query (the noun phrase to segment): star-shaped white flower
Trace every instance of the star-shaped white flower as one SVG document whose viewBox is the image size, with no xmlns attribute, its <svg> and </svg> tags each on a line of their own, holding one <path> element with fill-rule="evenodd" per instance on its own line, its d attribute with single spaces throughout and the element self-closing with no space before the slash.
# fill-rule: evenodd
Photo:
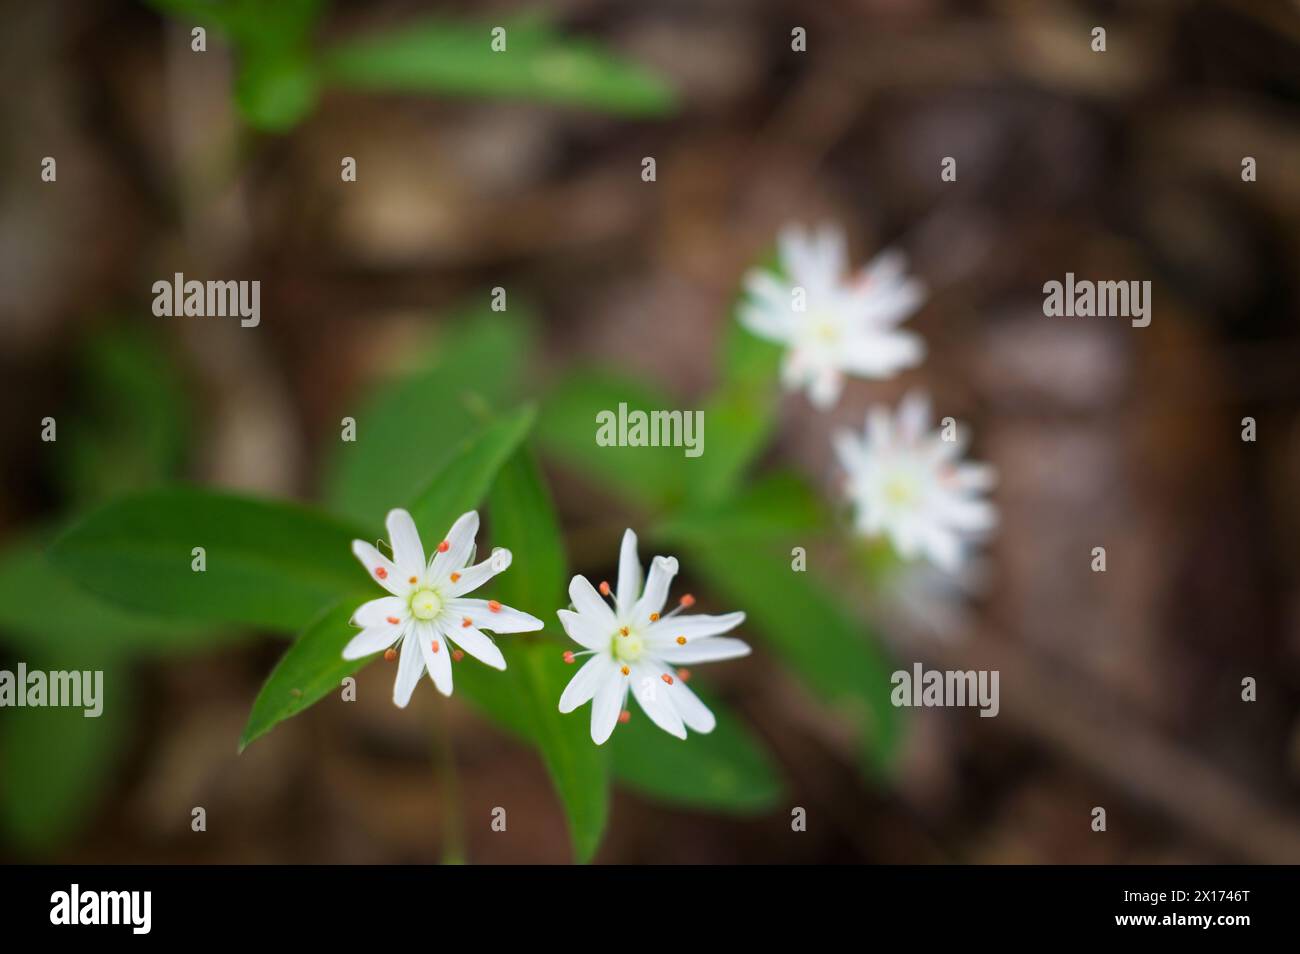
<svg viewBox="0 0 1300 954">
<path fill-rule="evenodd" d="M 930 411 L 928 398 L 913 392 L 902 400 L 896 417 L 881 405 L 869 409 L 863 438 L 844 430 L 835 436 L 835 451 L 847 475 L 846 492 L 855 509 L 856 530 L 868 536 L 887 535 L 903 559 L 923 556 L 948 573 L 958 572 L 971 543 L 996 526 L 996 508 L 979 496 L 994 486 L 995 472 L 989 465 L 959 462 L 966 443 L 965 434 L 954 429 L 951 440 L 944 440 L 944 430 L 929 431 Z"/>
<path fill-rule="evenodd" d="M 393 700 L 400 707 L 405 707 L 426 668 L 438 690 L 445 695 L 453 693 L 452 656 L 455 646 L 498 671 L 507 668 L 503 655 L 484 629 L 503 634 L 542 630 L 543 621 L 493 600 L 467 599 L 468 594 L 511 565 L 511 551 L 498 547 L 488 559 L 469 567 L 479 523 L 478 512 L 471 511 L 458 518 L 427 564 L 421 540 L 413 519 L 406 510 L 394 509 L 385 518 L 394 559 L 388 560 L 374 545 L 355 539 L 351 548 L 368 572 L 390 595 L 366 602 L 353 613 L 352 624 L 363 628 L 343 649 L 344 659 L 357 659 L 401 643 Z"/>
<path fill-rule="evenodd" d="M 745 276 L 744 287 L 748 295 L 739 312 L 739 319 L 750 332 L 786 347 L 780 375 L 786 390 L 806 388 L 811 402 L 821 410 L 835 405 L 841 393 L 845 374 L 880 380 L 921 362 L 925 346 L 918 335 L 895 327 L 917 309 L 925 297 L 920 283 L 905 276 L 905 260 L 900 252 L 882 253 L 855 275 L 849 274 L 845 234 L 835 226 L 824 226 L 815 234 L 793 227 L 784 228 L 777 239 L 781 275 L 765 269 L 753 269 Z"/>
<path fill-rule="evenodd" d="M 678 614 L 695 603 L 693 597 L 685 594 L 673 612 L 660 616 L 679 563 L 672 557 L 655 556 L 644 586 L 635 533 L 628 528 L 622 542 L 617 590 L 612 594 L 608 583 L 600 583 L 599 593 L 584 576 L 573 576 L 568 591 L 576 611 L 558 610 L 558 615 L 568 636 L 585 648 L 581 652 L 564 654 L 568 663 L 580 656 L 591 656 L 568 684 L 559 701 L 560 712 L 567 713 L 592 700 L 591 737 L 598 746 L 606 741 L 621 718 L 629 688 L 646 714 L 657 726 L 684 740 L 687 727 L 701 733 L 711 732 L 717 723 L 712 713 L 685 684 L 689 672 L 674 667 L 741 657 L 750 653 L 750 647 L 740 639 L 720 637 L 745 621 L 743 611 L 719 616 Z M 601 595 L 612 597 L 612 607 Z"/>
</svg>

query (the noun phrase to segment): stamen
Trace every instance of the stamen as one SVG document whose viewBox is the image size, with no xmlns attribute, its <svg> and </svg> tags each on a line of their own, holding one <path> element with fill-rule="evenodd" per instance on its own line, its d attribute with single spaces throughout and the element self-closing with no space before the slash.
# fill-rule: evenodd
<svg viewBox="0 0 1300 954">
<path fill-rule="evenodd" d="M 495 600 L 488 600 L 488 607 L 491 612 L 496 613 L 501 612 L 502 604 Z"/>
<path fill-rule="evenodd" d="M 660 617 L 660 613 L 654 612 L 656 613 L 651 613 L 649 618 L 651 623 L 658 621 Z"/>
<path fill-rule="evenodd" d="M 384 656 L 385 661 L 392 662 L 397 659 L 397 651 L 391 647 L 385 651 Z"/>
<path fill-rule="evenodd" d="M 437 552 L 444 553 L 448 551 L 450 546 L 448 541 L 444 540 L 439 543 L 437 547 Z"/>
<path fill-rule="evenodd" d="M 630 721 L 631 715 L 630 710 L 622 710 L 618 717 L 618 723 L 625 724 Z"/>
<path fill-rule="evenodd" d="M 433 640 L 431 646 L 432 644 L 432 650 L 435 654 L 439 652 L 440 648 L 440 644 L 438 640 Z"/>
<path fill-rule="evenodd" d="M 567 664 L 575 664 L 575 657 L 573 652 L 566 650 L 563 654 L 563 661 Z"/>
<path fill-rule="evenodd" d="M 690 670 L 685 668 L 681 668 L 677 670 L 677 676 L 683 683 L 688 682 L 691 676 Z"/>
<path fill-rule="evenodd" d="M 381 567 L 376 567 L 374 571 L 377 578 L 381 580 L 386 579 L 388 575 L 388 571 L 384 567 L 380 566 Z"/>
<path fill-rule="evenodd" d="M 452 653 L 452 658 L 454 662 L 460 662 L 464 657 L 464 652 L 459 649 L 455 649 Z"/>
<path fill-rule="evenodd" d="M 386 619 L 388 623 L 395 625 L 399 623 L 400 619 L 394 616 L 387 616 Z"/>
<path fill-rule="evenodd" d="M 461 574 L 457 572 L 452 572 L 450 575 L 450 582 L 454 583 L 458 582 L 461 577 Z"/>
<path fill-rule="evenodd" d="M 621 627 L 619 631 L 622 636 L 627 637 L 629 634 L 629 628 L 625 626 Z"/>
<path fill-rule="evenodd" d="M 666 684 L 671 685 L 673 684 L 674 680 L 672 676 L 666 673 L 662 674 L 661 678 Z"/>
<path fill-rule="evenodd" d="M 687 593 L 682 595 L 679 601 L 682 608 L 691 608 L 695 603 L 695 597 L 691 594 Z"/>
<path fill-rule="evenodd" d="M 601 595 L 606 597 L 610 596 L 611 592 L 610 584 L 606 581 L 601 581 L 598 588 Z"/>
<path fill-rule="evenodd" d="M 624 676 L 628 676 L 630 673 L 630 668 L 626 665 L 621 666 L 621 672 Z"/>
<path fill-rule="evenodd" d="M 418 582 L 418 578 L 415 576 L 409 576 L 408 582 L 413 585 Z"/>
<path fill-rule="evenodd" d="M 472 619 L 469 617 L 463 617 L 462 624 L 462 628 L 470 628 L 473 624 Z"/>
<path fill-rule="evenodd" d="M 684 645 L 688 642 L 685 636 L 679 636 L 675 638 L 678 645 Z"/>
</svg>

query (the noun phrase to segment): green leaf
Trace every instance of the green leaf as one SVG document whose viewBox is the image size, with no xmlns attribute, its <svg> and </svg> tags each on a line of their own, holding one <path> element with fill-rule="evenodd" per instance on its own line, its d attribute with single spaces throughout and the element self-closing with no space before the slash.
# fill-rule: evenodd
<svg viewBox="0 0 1300 954">
<path fill-rule="evenodd" d="M 456 691 L 519 738 L 537 746 L 566 813 L 575 859 L 583 864 L 596 853 L 608 818 L 608 752 L 592 743 L 585 720 L 560 715 L 557 702 L 573 671 L 562 662 L 562 650 L 552 642 L 514 635 L 498 640 L 508 664 L 504 674 L 464 659 L 455 669 Z M 503 577 L 520 568 L 516 563 Z"/>
<path fill-rule="evenodd" d="M 585 727 L 561 716 L 557 703 L 570 675 L 556 646 L 530 638 L 506 637 L 497 642 L 509 649 L 502 689 L 506 683 L 517 706 L 504 707 L 499 693 L 480 692 L 474 697 L 487 709 L 495 698 L 499 717 L 522 726 L 539 750 L 566 811 L 576 859 L 583 863 L 591 858 L 598 847 L 608 818 L 609 786 L 606 753 L 592 743 Z M 567 604 L 564 552 L 559 524 L 550 497 L 530 451 L 522 447 L 499 473 L 488 502 L 494 544 L 511 548 L 515 561 L 511 568 L 491 582 L 495 597 L 508 604 L 531 612 L 546 622 L 549 633 L 557 636 L 559 627 L 554 611 Z"/>
<path fill-rule="evenodd" d="M 189 421 L 188 398 L 167 354 L 145 335 L 114 330 L 94 336 L 85 345 L 79 360 L 78 389 L 75 399 L 78 410 L 68 421 L 59 420 L 61 440 L 54 445 L 60 478 L 65 494 L 75 505 L 96 503 L 122 492 L 146 488 L 173 477 L 182 462 L 188 440 Z"/>
<path fill-rule="evenodd" d="M 55 653 L 73 658 L 103 652 L 125 655 L 139 653 L 151 654 L 198 649 L 231 642 L 240 635 L 234 630 L 185 623 L 121 609 L 96 597 L 66 579 L 47 559 L 43 534 L 22 538 L 10 544 L 0 555 L 0 639 L 33 657 Z"/>
<path fill-rule="evenodd" d="M 722 501 L 735 491 L 741 477 L 764 447 L 774 429 L 779 403 L 778 381 L 780 350 L 776 346 L 749 333 L 733 318 L 728 325 L 723 347 L 722 382 L 705 405 L 705 426 L 708 437 L 706 454 L 701 455 L 699 471 L 694 474 L 689 488 L 693 499 L 704 502 Z"/>
<path fill-rule="evenodd" d="M 243 118 L 252 126 L 270 132 L 285 132 L 297 125 L 315 108 L 319 93 L 317 75 L 308 55 L 300 52 L 284 52 L 277 50 L 270 53 L 250 53 L 241 60 L 235 86 L 235 102 Z"/>
<path fill-rule="evenodd" d="M 886 769 L 891 764 L 900 736 L 900 715 L 890 701 L 892 666 L 865 627 L 838 599 L 803 572 L 793 572 L 788 554 L 757 546 L 725 546 L 721 542 L 689 545 L 693 566 L 732 604 L 745 611 L 764 637 L 764 644 L 785 662 L 821 700 L 853 722 L 859 733 L 866 767 L 875 773 Z"/>
<path fill-rule="evenodd" d="M 829 524 L 824 505 L 802 477 L 792 472 L 784 471 L 764 476 L 725 500 L 711 505 L 696 506 L 674 514 L 658 527 L 654 535 L 659 538 L 703 544 L 720 539 L 734 543 L 785 541 L 799 535 L 806 546 L 809 536 L 824 531 Z"/>
<path fill-rule="evenodd" d="M 102 710 L 98 717 L 86 718 L 84 708 L 70 707 L 19 708 L 8 709 L 0 722 L 0 823 L 12 843 L 29 854 L 43 854 L 56 848 L 79 830 L 95 811 L 109 775 L 120 756 L 125 740 L 131 698 L 126 682 L 130 674 L 109 655 L 81 652 L 72 655 L 52 654 L 26 659 L 29 670 L 75 669 L 103 671 Z"/>
<path fill-rule="evenodd" d="M 526 438 L 536 420 L 536 409 L 529 404 L 492 421 L 477 434 L 463 442 L 444 464 L 436 471 L 426 487 L 408 507 L 418 527 L 449 529 L 455 519 L 464 512 L 475 508 L 489 492 L 498 473 Z"/>
<path fill-rule="evenodd" d="M 666 802 L 731 814 L 757 814 L 769 810 L 781 796 L 784 788 L 763 746 L 725 706 L 711 699 L 692 682 L 692 686 L 714 713 L 718 724 L 712 733 L 704 734 L 692 733 L 685 742 L 668 735 L 639 713 L 615 731 L 612 739 L 613 769 L 618 781 L 641 793 Z"/>
<path fill-rule="evenodd" d="M 330 692 L 341 688 L 342 679 L 355 673 L 375 657 L 346 661 L 342 656 L 343 647 L 359 632 L 350 622 L 352 614 L 364 599 L 335 601 L 310 623 L 277 664 L 259 692 L 239 742 L 240 751 L 279 723 L 312 706 Z"/>
<path fill-rule="evenodd" d="M 653 510 L 670 507 L 684 498 L 687 481 L 695 466 L 710 452 L 706 441 L 705 455 L 694 459 L 685 458 L 681 447 L 645 447 L 601 446 L 596 443 L 598 413 L 605 412 L 619 413 L 620 404 L 626 404 L 629 412 L 672 409 L 681 405 L 641 380 L 596 369 L 582 369 L 570 373 L 544 400 L 537 436 L 544 450 L 561 466 L 598 488 L 612 490 L 634 504 Z"/>
<path fill-rule="evenodd" d="M 265 501 L 197 488 L 179 487 L 149 492 L 118 500 L 96 510 L 57 540 L 49 552 L 54 564 L 88 590 L 116 604 L 162 616 L 201 621 L 239 623 L 276 629 L 297 629 L 313 618 L 323 605 L 347 593 L 366 592 L 370 583 L 351 553 L 351 541 L 362 534 L 326 516 L 291 503 Z M 192 567 L 194 547 L 205 549 L 206 571 L 197 573 Z"/>
<path fill-rule="evenodd" d="M 364 525 L 378 524 L 394 501 L 410 500 L 424 485 L 430 472 L 444 462 L 463 440 L 480 426 L 483 411 L 514 399 L 532 347 L 533 334 L 527 307 L 515 302 L 509 312 L 493 313 L 485 307 L 460 311 L 446 323 L 449 331 L 420 350 L 412 370 L 379 387 L 356 412 L 357 441 L 337 443 L 326 468 L 325 500 L 331 509 Z"/>
<path fill-rule="evenodd" d="M 328 599 L 318 600 L 318 606 L 326 606 L 311 622 L 277 664 L 256 699 L 240 741 L 240 750 L 281 722 L 312 705 L 375 657 L 352 661 L 342 660 L 342 649 L 358 630 L 350 624 L 351 613 L 363 602 L 378 595 L 364 573 L 360 574 L 365 586 L 352 598 L 348 588 L 341 587 Z M 479 433 L 463 442 L 451 458 L 430 475 L 429 486 L 409 509 L 422 533 L 445 531 L 461 513 L 476 508 L 489 491 L 499 469 L 523 441 L 536 414 L 527 406 L 482 428 Z M 359 574 L 348 545 L 343 549 L 353 578 Z"/>
<path fill-rule="evenodd" d="M 505 22 L 506 51 L 492 50 L 493 22 L 465 23 L 430 18 L 393 30 L 342 43 L 324 54 L 324 70 L 331 82 L 357 89 L 518 98 L 570 104 L 626 115 L 662 115 L 673 109 L 674 97 L 668 86 L 654 74 L 607 51 L 596 43 L 563 37 L 542 20 L 533 17 Z"/>
</svg>

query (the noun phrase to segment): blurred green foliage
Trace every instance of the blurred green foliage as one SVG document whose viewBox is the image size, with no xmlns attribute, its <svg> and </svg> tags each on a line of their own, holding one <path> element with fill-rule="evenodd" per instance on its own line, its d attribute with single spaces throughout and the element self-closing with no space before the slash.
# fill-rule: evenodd
<svg viewBox="0 0 1300 954">
<path fill-rule="evenodd" d="M 658 116 L 674 109 L 674 95 L 658 76 L 609 52 L 597 43 L 563 36 L 541 14 L 515 15 L 501 20 L 469 22 L 427 17 L 397 28 L 321 46 L 314 38 L 326 5 L 319 0 L 147 0 L 153 6 L 173 19 L 214 29 L 226 37 L 239 55 L 234 100 L 241 114 L 251 126 L 276 133 L 291 129 L 310 114 L 325 88 L 454 96 L 504 97 L 562 104 L 627 116 Z"/>
<path fill-rule="evenodd" d="M 539 413 L 519 402 L 536 388 L 528 376 L 535 337 L 527 308 L 500 315 L 484 307 L 465 309 L 400 372 L 374 389 L 357 416 L 357 440 L 336 442 L 325 463 L 325 511 L 195 488 L 169 487 L 114 496 L 59 537 L 50 551 L 55 566 L 90 591 L 123 607 L 188 621 L 205 646 L 204 624 L 231 623 L 299 633 L 255 700 L 240 747 L 330 694 L 367 661 L 344 661 L 340 650 L 354 634 L 350 613 L 375 593 L 349 552 L 352 538 L 376 539 L 388 508 L 407 505 L 422 530 L 448 527 L 461 512 L 486 504 L 491 543 L 512 549 L 516 565 L 492 582 L 495 597 L 544 617 L 545 630 L 501 640 L 508 670 L 499 674 L 468 658 L 455 668 L 456 692 L 538 752 L 564 805 L 576 859 L 587 860 L 597 851 L 608 818 L 610 779 L 666 802 L 728 813 L 763 812 L 780 800 L 782 783 L 761 741 L 719 699 L 708 699 L 719 720 L 716 732 L 680 742 L 639 719 L 620 729 L 605 748 L 591 745 L 585 718 L 561 716 L 556 701 L 573 671 L 560 660 L 568 644 L 552 613 L 567 602 L 568 567 L 559 520 L 534 455 L 534 446 L 576 479 L 612 495 L 641 514 L 655 544 L 685 553 L 687 568 L 709 587 L 711 598 L 745 610 L 763 645 L 822 701 L 857 727 L 866 773 L 887 771 L 899 737 L 899 716 L 889 702 L 889 663 L 852 609 L 811 574 L 792 571 L 791 551 L 825 538 L 830 522 L 822 501 L 802 477 L 788 470 L 753 474 L 775 425 L 778 408 L 775 349 L 734 329 L 725 340 L 718 388 L 705 398 L 708 454 L 688 459 L 679 448 L 599 447 L 595 441 L 596 414 L 619 406 L 652 411 L 680 404 L 650 383 L 602 369 L 573 370 L 550 387 Z M 165 363 L 118 357 L 94 380 L 120 393 L 102 406 L 110 419 L 140 417 L 159 397 Z M 76 628 L 95 633 L 108 656 L 187 645 L 183 627 L 162 626 L 117 612 Z M 23 588 L 70 589 L 28 545 L 0 563 L 0 595 Z M 175 423 L 155 421 L 136 451 L 145 458 L 176 456 Z M 206 548 L 206 573 L 191 571 L 191 548 L 200 540 Z M 162 475 L 167 465 L 152 470 L 118 466 L 105 474 Z M 11 612 L 8 628 L 20 630 L 40 621 Z M 32 751 L 22 743 L 12 746 L 17 759 Z M 68 605 L 94 598 L 77 590 Z"/>
</svg>

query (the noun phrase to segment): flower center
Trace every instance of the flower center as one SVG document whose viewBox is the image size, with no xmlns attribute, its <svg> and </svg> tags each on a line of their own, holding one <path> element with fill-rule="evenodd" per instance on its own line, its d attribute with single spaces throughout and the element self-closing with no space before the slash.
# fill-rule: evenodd
<svg viewBox="0 0 1300 954">
<path fill-rule="evenodd" d="M 428 620 L 437 616 L 441 611 L 443 604 L 439 595 L 431 589 L 422 589 L 413 594 L 410 601 L 411 611 L 416 618 L 422 620 Z"/>
<path fill-rule="evenodd" d="M 918 495 L 917 488 L 914 480 L 905 475 L 895 475 L 886 481 L 884 488 L 884 494 L 887 500 L 891 505 L 902 508 L 910 507 L 917 501 Z"/>
<path fill-rule="evenodd" d="M 626 636 L 621 629 L 612 636 L 612 651 L 614 656 L 621 661 L 632 662 L 639 660 L 645 650 L 644 642 L 640 634 L 628 628 Z"/>
</svg>

